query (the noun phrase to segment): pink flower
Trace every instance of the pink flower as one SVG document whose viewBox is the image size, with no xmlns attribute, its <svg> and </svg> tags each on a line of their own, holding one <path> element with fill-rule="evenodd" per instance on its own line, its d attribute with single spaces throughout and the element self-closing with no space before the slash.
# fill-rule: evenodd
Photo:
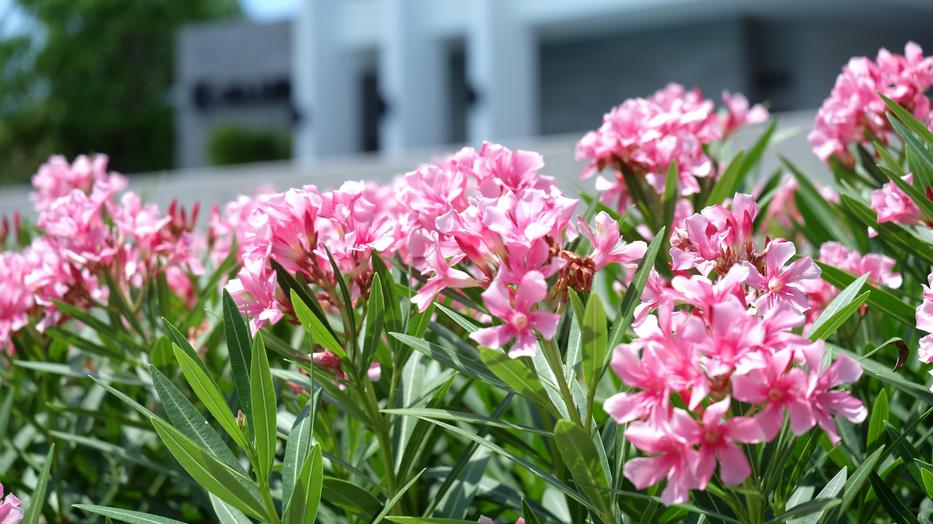
<svg viewBox="0 0 933 524">
<path fill-rule="evenodd" d="M 646 244 L 641 241 L 626 243 L 622 241 L 618 222 L 614 220 L 605 212 L 599 212 L 594 219 L 595 231 L 578 216 L 578 222 L 581 232 L 590 242 L 593 248 L 593 252 L 589 257 L 595 265 L 594 271 L 598 271 L 607 265 L 612 263 L 627 264 L 643 257 L 646 250 Z"/>
<path fill-rule="evenodd" d="M 781 239 L 770 240 L 766 247 L 765 264 L 765 275 L 761 274 L 752 264 L 745 262 L 749 272 L 747 283 L 753 288 L 764 291 L 757 301 L 760 308 L 769 309 L 783 302 L 791 303 L 802 311 L 808 309 L 808 300 L 804 289 L 801 285 L 801 281 L 818 279 L 821 273 L 819 267 L 815 265 L 810 257 L 803 257 L 787 265 L 796 252 L 795 244 Z"/>
<path fill-rule="evenodd" d="M 700 445 L 695 471 L 699 489 L 704 489 L 714 473 L 717 460 L 720 468 L 720 477 L 725 485 L 739 485 L 751 474 L 750 465 L 743 451 L 735 443 L 758 443 L 764 441 L 764 434 L 756 421 L 749 417 L 739 416 L 723 419 L 730 407 L 730 398 L 726 398 L 707 407 L 702 416 L 702 424 L 688 424 L 680 430 L 688 435 L 687 439 Z"/>
<path fill-rule="evenodd" d="M 733 375 L 731 380 L 733 396 L 740 401 L 755 404 L 765 404 L 765 408 L 754 417 L 762 429 L 766 441 L 775 437 L 783 424 L 785 407 L 790 417 L 791 428 L 795 434 L 802 435 L 814 425 L 811 405 L 807 397 L 805 373 L 799 368 L 791 367 L 794 351 L 788 348 L 768 356 L 766 367 L 741 375 Z"/>
<path fill-rule="evenodd" d="M 118 191 L 124 187 L 126 183 L 125 179 L 118 174 L 107 171 L 108 159 L 106 155 L 97 154 L 90 157 L 83 155 L 76 157 L 70 165 L 65 157 L 59 155 L 51 156 L 46 163 L 41 165 L 32 179 L 33 192 L 31 198 L 36 207 L 37 211 L 41 212 L 57 199 L 67 195 L 74 190 L 78 190 L 86 194 L 90 193 L 94 185 L 98 183 L 104 183 L 110 185 Z"/>
<path fill-rule="evenodd" d="M 537 343 L 534 331 L 538 331 L 546 340 L 552 338 L 555 334 L 559 317 L 554 313 L 543 310 L 531 311 L 534 307 L 547 296 L 547 285 L 543 275 L 535 270 L 524 275 L 515 289 L 505 284 L 500 273 L 487 290 L 483 292 L 482 296 L 491 316 L 502 320 L 504 324 L 479 330 L 470 334 L 470 338 L 484 346 L 492 348 L 501 348 L 514 338 L 515 342 L 509 352 L 510 357 L 533 356 L 537 350 Z"/>
<path fill-rule="evenodd" d="M 611 362 L 612 369 L 626 385 L 639 391 L 618 393 L 606 399 L 603 406 L 605 411 L 620 424 L 647 418 L 656 419 L 666 417 L 669 410 L 669 392 L 667 378 L 661 359 L 653 350 L 646 350 L 640 358 L 638 353 L 643 343 L 637 342 L 630 344 L 621 344 L 615 348 Z"/>
<path fill-rule="evenodd" d="M 24 513 L 20 507 L 20 501 L 13 493 L 7 493 L 0 502 L 0 524 L 18 524 L 24 519 Z M 3 492 L 3 487 L 0 483 L 0 496 Z"/>
<path fill-rule="evenodd" d="M 29 314 L 34 306 L 33 290 L 26 285 L 27 275 L 33 270 L 26 257 L 18 253 L 12 252 L 0 252 L 0 267 L 4 268 L 0 274 L 0 350 L 4 349 L 12 355 L 13 347 L 11 340 L 12 335 L 29 323 Z"/>
<path fill-rule="evenodd" d="M 862 423 L 867 416 L 867 411 L 862 402 L 848 393 L 834 389 L 838 385 L 855 383 L 863 373 L 859 364 L 844 354 L 839 356 L 833 363 L 823 370 L 822 365 L 824 350 L 822 343 L 817 343 L 803 350 L 809 371 L 808 378 L 808 399 L 811 406 L 813 419 L 826 433 L 832 443 L 837 444 L 840 438 L 833 417 L 839 415 L 855 423 Z"/>
<path fill-rule="evenodd" d="M 751 107 L 748 100 L 743 94 L 739 93 L 733 94 L 728 91 L 723 91 L 722 98 L 727 110 L 724 126 L 724 134 L 727 136 L 736 130 L 747 124 L 759 124 L 767 121 L 769 116 L 768 112 L 762 105 L 758 104 Z"/>
<path fill-rule="evenodd" d="M 852 58 L 839 75 L 831 92 L 818 111 L 813 129 L 808 137 L 815 154 L 824 161 L 834 156 L 849 164 L 854 161 L 847 149 L 850 144 L 867 144 L 869 132 L 885 142 L 892 138 L 892 132 L 885 116 L 886 106 L 877 93 L 883 94 L 910 111 L 921 120 L 927 119 L 930 113 L 930 100 L 924 95 L 933 84 L 933 58 L 923 56 L 922 48 L 910 41 L 906 46 L 904 55 L 893 54 L 884 49 L 880 50 L 875 61 L 862 57 Z"/>
<path fill-rule="evenodd" d="M 928 285 L 922 286 L 923 291 L 921 304 L 916 311 L 916 321 L 917 329 L 924 331 L 929 334 L 920 340 L 920 348 L 918 353 L 918 357 L 921 362 L 928 363 L 933 362 L 933 272 L 928 277 Z"/>
<path fill-rule="evenodd" d="M 878 223 L 891 222 L 910 225 L 918 223 L 920 216 L 920 210 L 916 205 L 893 181 L 889 181 L 879 189 L 873 191 L 871 197 L 871 209 L 877 213 L 877 219 Z M 908 184 L 912 184 L 912 176 L 908 175 L 903 178 Z"/>
<path fill-rule="evenodd" d="M 448 261 L 442 256 L 440 245 L 436 245 L 426 260 L 427 271 L 435 273 L 418 291 L 416 295 L 410 301 L 417 305 L 420 312 L 425 311 L 438 293 L 448 288 L 462 288 L 479 286 L 478 282 L 465 272 L 451 268 L 463 259 L 462 255 Z"/>
<path fill-rule="evenodd" d="M 623 474 L 638 489 L 644 489 L 655 484 L 666 478 L 668 483 L 662 493 L 662 500 L 665 505 L 687 502 L 689 495 L 689 490 L 699 486 L 694 470 L 699 458 L 688 436 L 683 434 L 696 427 L 696 423 L 685 410 L 675 409 L 669 425 L 661 427 L 645 422 L 632 422 L 625 432 L 625 436 L 635 447 L 652 456 L 629 459 L 623 469 Z"/>
</svg>

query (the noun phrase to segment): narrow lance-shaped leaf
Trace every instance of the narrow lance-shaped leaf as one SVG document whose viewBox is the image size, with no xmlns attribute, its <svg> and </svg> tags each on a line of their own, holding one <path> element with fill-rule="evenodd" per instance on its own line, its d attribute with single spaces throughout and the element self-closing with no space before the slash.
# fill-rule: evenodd
<svg viewBox="0 0 933 524">
<path fill-rule="evenodd" d="M 134 524 L 184 524 L 183 522 L 176 520 L 147 513 L 117 508 L 96 505 L 76 504 L 73 507 L 86 512 L 102 516 L 116 521 Z"/>
<path fill-rule="evenodd" d="M 243 412 L 247 420 L 249 434 L 253 435 L 253 421 L 251 405 L 249 368 L 251 360 L 251 339 L 248 327 L 234 301 L 225 289 L 223 295 L 223 307 L 224 327 L 235 388 L 240 404 L 240 408 Z"/>
<path fill-rule="evenodd" d="M 614 320 L 612 329 L 610 333 L 608 346 L 610 350 L 621 342 L 634 317 L 634 311 L 641 298 L 641 296 L 666 234 L 666 227 L 662 227 L 649 245 L 643 258 L 624 296 L 618 312 Z M 609 364 L 605 361 L 603 369 Z"/>
<path fill-rule="evenodd" d="M 261 333 L 256 337 L 252 351 L 252 361 L 250 370 L 251 382 L 250 394 L 253 401 L 253 410 L 255 433 L 255 445 L 259 478 L 268 479 L 273 467 L 276 444 L 276 420 L 277 408 L 272 376 Z"/>
<path fill-rule="evenodd" d="M 866 273 L 848 285 L 835 298 L 824 310 L 811 326 L 809 338 L 814 341 L 824 339 L 836 331 L 868 297 L 868 291 L 862 293 L 862 289 L 870 275 Z"/>
<path fill-rule="evenodd" d="M 242 450 L 250 450 L 247 438 L 237 423 L 224 397 L 215 381 L 198 366 L 191 356 L 180 349 L 177 345 L 173 345 L 175 356 L 188 383 L 196 395 L 224 430 L 236 443 Z"/>
<path fill-rule="evenodd" d="M 315 445 L 305 459 L 292 494 L 284 512 L 283 524 L 313 524 L 316 518 L 321 496 L 323 481 L 323 473 L 322 452 L 320 446 Z"/>
<path fill-rule="evenodd" d="M 200 447 L 167 423 L 154 417 L 151 421 L 160 438 L 178 462 L 198 484 L 242 512 L 261 520 L 268 518 L 255 490 L 250 480 L 217 460 L 206 450 Z"/>
<path fill-rule="evenodd" d="M 311 439 L 313 432 L 313 408 L 320 397 L 321 389 L 315 391 L 302 411 L 296 418 L 288 437 L 284 454 L 282 476 L 283 482 L 282 495 L 283 505 L 287 505 L 296 482 L 299 476 L 300 470 L 311 447 Z"/>
<path fill-rule="evenodd" d="M 292 306 L 299 321 L 315 343 L 319 344 L 342 358 L 346 357 L 346 353 L 341 345 L 330 331 L 311 310 L 300 296 L 292 289 L 291 294 Z"/>
<path fill-rule="evenodd" d="M 157 369 L 150 365 L 150 373 L 153 379 L 153 383 L 164 411 L 170 422 L 186 436 L 207 450 L 219 460 L 235 470 L 239 470 L 240 466 L 235 456 L 195 407 L 174 384 Z"/>
<path fill-rule="evenodd" d="M 50 474 L 54 456 L 55 444 L 52 443 L 44 461 L 37 483 L 32 495 L 29 506 L 24 516 L 22 524 L 38 524 L 46 499 Z"/>
</svg>

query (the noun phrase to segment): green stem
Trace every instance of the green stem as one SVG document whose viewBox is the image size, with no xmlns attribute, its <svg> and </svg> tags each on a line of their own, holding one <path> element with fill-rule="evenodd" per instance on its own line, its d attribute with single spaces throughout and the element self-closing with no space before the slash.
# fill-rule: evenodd
<svg viewBox="0 0 933 524">
<path fill-rule="evenodd" d="M 272 524 L 280 524 L 280 519 L 273 500 L 268 482 L 264 481 L 260 483 L 260 491 L 263 498 L 263 501 L 266 507 L 267 516 Z"/>
<path fill-rule="evenodd" d="M 391 441 L 385 419 L 380 412 L 376 396 L 370 381 L 364 379 L 357 385 L 361 386 L 372 421 L 372 429 L 376 435 L 378 441 L 380 456 L 384 466 L 386 478 L 388 483 L 388 496 L 392 498 L 398 491 L 398 482 L 396 477 L 394 461 L 391 454 Z"/>
<path fill-rule="evenodd" d="M 583 425 L 579 412 L 574 402 L 573 397 L 563 373 L 560 354 L 556 343 L 553 339 L 543 341 L 542 345 L 545 357 L 551 370 L 555 376 L 560 392 L 562 398 L 573 422 L 582 427 L 588 431 L 587 427 Z"/>
</svg>

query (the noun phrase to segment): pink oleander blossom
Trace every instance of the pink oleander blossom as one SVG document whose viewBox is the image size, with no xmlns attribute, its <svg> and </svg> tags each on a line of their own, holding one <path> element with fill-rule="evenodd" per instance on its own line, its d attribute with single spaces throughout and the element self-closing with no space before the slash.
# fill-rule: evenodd
<svg viewBox="0 0 933 524">
<path fill-rule="evenodd" d="M 663 194 L 667 170 L 673 161 L 677 161 L 679 184 L 682 196 L 700 192 L 699 179 L 717 176 L 712 159 L 704 152 L 704 146 L 723 139 L 743 125 L 765 121 L 768 112 L 759 104 L 750 108 L 746 97 L 725 92 L 723 96 L 727 108 L 725 116 L 717 115 L 713 102 L 703 97 L 698 88 L 688 90 L 677 84 L 670 84 L 646 99 L 640 98 L 629 99 L 605 114 L 601 127 L 586 134 L 577 144 L 576 158 L 589 163 L 582 176 L 587 177 L 608 167 L 614 170 L 612 179 L 601 177 L 597 184 L 603 202 L 617 206 L 623 212 L 631 201 L 621 172 L 626 171 L 645 180 L 658 194 Z"/>
<path fill-rule="evenodd" d="M 911 112 L 922 121 L 927 120 L 930 114 L 931 105 L 926 93 L 933 84 L 933 58 L 924 56 L 921 47 L 910 41 L 905 47 L 904 55 L 891 53 L 885 49 L 880 50 L 875 61 L 865 57 L 854 57 L 842 69 L 829 96 L 818 110 L 813 129 L 807 137 L 815 154 L 824 161 L 834 156 L 847 164 L 855 161 L 847 149 L 851 144 L 868 144 L 870 134 L 877 137 L 884 143 L 894 136 L 885 115 L 886 106 L 877 93 L 885 95 Z"/>
<path fill-rule="evenodd" d="M 629 459 L 622 470 L 625 476 L 638 489 L 644 489 L 667 478 L 667 483 L 661 497 L 664 504 L 668 505 L 685 502 L 689 499 L 689 489 L 698 488 L 700 484 L 696 478 L 695 469 L 699 456 L 688 436 L 677 430 L 677 427 L 688 427 L 696 424 L 687 412 L 681 409 L 675 409 L 670 423 L 662 427 L 644 422 L 632 422 L 625 431 L 625 437 L 637 448 L 650 456 Z"/>
<path fill-rule="evenodd" d="M 599 212 L 593 220 L 595 228 L 591 228 L 585 221 L 579 219 L 580 233 L 590 241 L 593 251 L 589 256 L 594 265 L 594 271 L 598 271 L 611 263 L 628 264 L 643 257 L 647 247 L 645 243 L 641 241 L 626 243 L 622 241 L 618 222 L 614 220 L 605 212 Z"/>
<path fill-rule="evenodd" d="M 12 355 L 13 347 L 11 340 L 12 335 L 29 324 L 29 314 L 35 304 L 32 290 L 25 283 L 32 268 L 27 257 L 15 252 L 0 252 L 0 266 L 3 270 L 0 274 L 0 349 Z"/>
<path fill-rule="evenodd" d="M 699 450 L 695 471 L 698 489 L 704 489 L 713 475 L 717 461 L 719 465 L 720 477 L 725 485 L 741 485 L 752 471 L 745 454 L 736 444 L 764 442 L 764 435 L 757 421 L 751 417 L 737 416 L 726 418 L 726 414 L 730 407 L 730 399 L 727 397 L 708 406 L 703 413 L 700 423 L 683 417 L 675 420 L 682 421 L 682 427 L 676 428 L 680 433 L 686 435 L 687 439 L 698 444 Z"/>
<path fill-rule="evenodd" d="M 118 190 L 126 186 L 126 181 L 121 175 L 107 171 L 108 159 L 106 155 L 99 154 L 94 156 L 78 155 L 70 165 L 65 157 L 58 155 L 50 157 L 48 161 L 41 165 L 32 179 L 33 192 L 31 198 L 36 207 L 37 211 L 42 211 L 58 198 L 63 197 L 76 190 L 89 194 L 96 183 L 107 183 Z"/>
<path fill-rule="evenodd" d="M 918 223 L 920 216 L 920 210 L 916 205 L 893 181 L 889 181 L 879 189 L 873 191 L 871 197 L 871 209 L 877 213 L 877 223 L 890 222 L 909 225 Z M 907 184 L 912 184 L 912 175 L 908 175 L 902 178 Z"/>
<path fill-rule="evenodd" d="M 536 330 L 544 339 L 550 339 L 555 336 L 559 316 L 549 311 L 534 308 L 546 297 L 548 289 L 543 275 L 535 270 L 525 274 L 514 288 L 505 283 L 501 273 L 481 296 L 491 315 L 502 320 L 503 324 L 478 330 L 470 334 L 470 338 L 484 346 L 492 348 L 502 348 L 514 339 L 514 343 L 509 351 L 509 357 L 533 356 L 537 350 Z"/>
<path fill-rule="evenodd" d="M 802 286 L 803 281 L 818 279 L 821 273 L 819 267 L 808 257 L 802 257 L 790 263 L 791 258 L 796 254 L 796 249 L 793 243 L 778 238 L 770 241 L 765 249 L 765 273 L 759 272 L 755 266 L 745 262 L 749 270 L 749 277 L 747 282 L 751 287 L 764 292 L 758 300 L 759 307 L 769 309 L 783 302 L 792 304 L 802 311 L 808 309 L 808 302 L 806 291 Z"/>
<path fill-rule="evenodd" d="M 19 507 L 21 502 L 13 493 L 7 492 L 0 501 L 0 524 L 20 524 L 24 517 L 24 511 Z M 0 495 L 3 495 L 3 487 L 0 483 Z"/>
<path fill-rule="evenodd" d="M 916 311 L 916 324 L 918 329 L 929 334 L 920 339 L 920 348 L 918 353 L 918 357 L 921 362 L 928 363 L 933 362 L 933 272 L 928 277 L 928 285 L 921 286 L 923 290 L 922 297 L 922 302 Z"/>
</svg>

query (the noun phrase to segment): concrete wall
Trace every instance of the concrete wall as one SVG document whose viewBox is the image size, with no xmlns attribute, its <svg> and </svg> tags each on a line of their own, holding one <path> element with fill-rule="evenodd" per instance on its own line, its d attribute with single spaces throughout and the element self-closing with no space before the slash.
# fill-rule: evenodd
<svg viewBox="0 0 933 524">
<path fill-rule="evenodd" d="M 312 183 L 323 189 L 335 187 L 348 180 L 376 180 L 385 182 L 432 159 L 453 151 L 459 146 L 418 150 L 389 158 L 377 154 L 330 158 L 312 166 L 283 162 L 214 168 L 198 168 L 158 174 L 143 174 L 130 177 L 130 187 L 164 208 L 174 197 L 187 206 L 198 200 L 206 211 L 214 204 L 223 204 L 241 194 L 252 194 L 260 185 L 271 185 L 280 190 Z M 573 193 L 581 186 L 592 191 L 592 180 L 580 181 L 578 177 L 583 165 L 574 160 L 574 147 L 581 134 L 573 133 L 522 140 L 512 140 L 504 142 L 510 147 L 537 151 L 544 156 L 546 166 L 542 173 L 556 177 L 566 191 Z M 780 153 L 792 159 L 806 172 L 825 179 L 827 172 L 810 150 L 806 142 L 806 134 L 812 126 L 813 112 L 806 111 L 779 115 L 781 125 L 777 135 L 782 138 L 766 155 L 760 173 L 769 174 L 779 167 L 776 154 Z M 32 217 L 27 187 L 0 189 L 0 216 L 6 216 L 18 211 Z M 763 129 L 756 127 L 739 132 L 731 149 L 732 153 L 753 143 Z"/>
</svg>

